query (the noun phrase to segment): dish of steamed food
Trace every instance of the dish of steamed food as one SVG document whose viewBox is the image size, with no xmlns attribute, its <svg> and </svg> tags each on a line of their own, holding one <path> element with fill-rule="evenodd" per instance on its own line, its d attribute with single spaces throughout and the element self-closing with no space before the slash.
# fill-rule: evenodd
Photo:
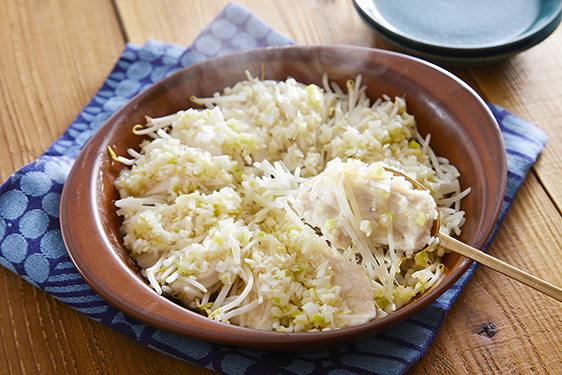
<svg viewBox="0 0 562 375">
<path fill-rule="evenodd" d="M 418 133 L 414 117 L 408 113 L 404 99 L 384 96 L 371 102 L 359 76 L 343 89 L 323 75 L 322 86 L 302 84 L 289 77 L 286 81 L 262 80 L 246 72 L 247 79 L 208 98 L 191 98 L 204 109 L 189 109 L 160 118 L 147 118 L 147 124 L 134 126 L 133 132 L 146 135 L 139 151 L 129 150 L 129 157 L 112 156 L 126 165 L 115 182 L 121 198 L 115 202 L 123 221 L 124 242 L 150 286 L 158 293 L 180 301 L 185 306 L 218 321 L 255 329 L 288 332 L 315 332 L 357 325 L 388 315 L 434 285 L 446 271 L 440 260 L 445 251 L 431 235 L 432 224 L 439 216 L 440 231 L 458 236 L 465 219 L 459 202 L 470 190 L 460 191 L 458 170 L 443 157 L 436 156 L 430 147 L 430 135 L 424 138 Z M 414 190 L 409 182 L 386 169 L 396 169 L 418 180 L 428 190 Z"/>
</svg>

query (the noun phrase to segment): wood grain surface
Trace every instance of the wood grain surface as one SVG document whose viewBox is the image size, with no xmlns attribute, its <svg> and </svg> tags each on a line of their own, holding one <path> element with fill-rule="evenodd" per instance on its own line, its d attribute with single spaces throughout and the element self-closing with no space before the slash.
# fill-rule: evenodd
<svg viewBox="0 0 562 375">
<path fill-rule="evenodd" d="M 127 42 L 141 44 L 149 38 L 188 46 L 228 2 L 221 0 L 46 0 L 42 1 L 4 0 L 0 2 L 0 175 L 3 182 L 16 170 L 35 159 L 61 134 L 101 85 Z M 549 137 L 549 143 L 525 182 L 488 253 L 562 287 L 562 189 L 558 175 L 562 169 L 562 155 L 556 150 L 562 142 L 559 114 L 562 108 L 562 27 L 542 43 L 501 64 L 479 69 L 453 69 L 454 73 L 469 83 L 488 101 L 499 105 L 539 126 Z M 562 374 L 562 339 L 561 304 L 488 269 L 480 266 L 449 314 L 441 331 L 427 354 L 410 369 L 409 374 Z M 85 317 L 2 268 L 0 272 L 0 374 L 104 374 L 109 373 L 160 374 L 213 374 L 209 370 L 175 359 L 145 347 Z M 387 48 L 360 20 L 349 0 L 238 0 L 255 14 L 299 44 L 343 44 Z M 482 332 L 481 325 L 494 322 L 498 333 L 491 337 Z"/>
</svg>

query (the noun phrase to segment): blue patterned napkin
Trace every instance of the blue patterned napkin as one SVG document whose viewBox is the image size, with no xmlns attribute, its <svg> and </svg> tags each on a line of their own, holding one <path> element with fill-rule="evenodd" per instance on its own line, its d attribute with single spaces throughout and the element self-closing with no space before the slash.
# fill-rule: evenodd
<svg viewBox="0 0 562 375">
<path fill-rule="evenodd" d="M 438 332 L 449 309 L 474 271 L 475 265 L 447 292 L 428 307 L 374 338 L 358 344 L 344 346 L 327 351 L 303 354 L 279 355 L 232 346 L 215 344 L 179 336 L 147 326 L 121 313 L 96 295 L 83 280 L 73 265 L 62 241 L 59 220 L 59 205 L 63 184 L 77 154 L 87 140 L 110 115 L 140 91 L 177 70 L 208 58 L 236 51 L 268 46 L 290 44 L 290 40 L 276 32 L 244 8 L 230 3 L 201 34 L 189 48 L 149 40 L 141 47 L 129 43 L 102 87 L 59 139 L 49 147 L 41 157 L 13 174 L 0 188 L 0 264 L 73 308 L 127 336 L 156 350 L 225 374 L 402 374 L 425 353 Z M 492 104 L 491 109 L 498 120 L 506 143 L 509 169 L 507 190 L 500 218 L 494 232 L 498 229 L 528 171 L 542 150 L 547 140 L 545 134 L 535 126 Z"/>
</svg>

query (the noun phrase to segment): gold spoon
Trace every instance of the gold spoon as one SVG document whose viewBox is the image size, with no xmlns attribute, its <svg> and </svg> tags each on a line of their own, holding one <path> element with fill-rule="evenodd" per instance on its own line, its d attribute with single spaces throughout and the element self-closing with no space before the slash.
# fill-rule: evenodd
<svg viewBox="0 0 562 375">
<path fill-rule="evenodd" d="M 490 268 L 516 280 L 562 302 L 562 289 L 512 266 L 485 253 L 461 242 L 439 231 L 439 217 L 433 223 L 431 236 L 439 238 L 439 246 L 460 254 Z M 416 180 L 398 171 L 391 168 L 385 167 L 385 170 L 392 172 L 396 176 L 401 176 L 411 183 L 415 189 L 422 190 L 427 190 L 423 185 Z"/>
</svg>

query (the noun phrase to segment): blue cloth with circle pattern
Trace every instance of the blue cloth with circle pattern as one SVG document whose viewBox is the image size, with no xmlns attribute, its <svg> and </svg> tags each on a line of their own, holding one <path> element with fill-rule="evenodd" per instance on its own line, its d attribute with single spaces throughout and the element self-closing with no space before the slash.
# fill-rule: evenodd
<svg viewBox="0 0 562 375">
<path fill-rule="evenodd" d="M 448 291 L 428 307 L 370 340 L 325 351 L 302 354 L 289 354 L 279 355 L 233 346 L 216 344 L 183 337 L 145 325 L 121 313 L 95 294 L 83 280 L 71 261 L 62 240 L 59 222 L 59 205 L 63 184 L 77 154 L 88 139 L 105 120 L 132 97 L 155 82 L 188 65 L 231 52 L 267 46 L 290 44 L 290 40 L 276 32 L 246 9 L 236 4 L 229 4 L 201 34 L 189 48 L 148 40 L 142 47 L 129 43 L 101 88 L 60 138 L 49 147 L 41 157 L 13 174 L 0 188 L 0 264 L 73 308 L 127 336 L 156 350 L 225 374 L 402 374 L 425 353 L 441 327 L 447 312 L 474 271 L 475 265 Z M 528 171 L 542 150 L 547 140 L 545 134 L 535 126 L 496 106 L 489 105 L 498 120 L 506 143 L 509 173 L 506 195 L 495 235 Z"/>
</svg>

